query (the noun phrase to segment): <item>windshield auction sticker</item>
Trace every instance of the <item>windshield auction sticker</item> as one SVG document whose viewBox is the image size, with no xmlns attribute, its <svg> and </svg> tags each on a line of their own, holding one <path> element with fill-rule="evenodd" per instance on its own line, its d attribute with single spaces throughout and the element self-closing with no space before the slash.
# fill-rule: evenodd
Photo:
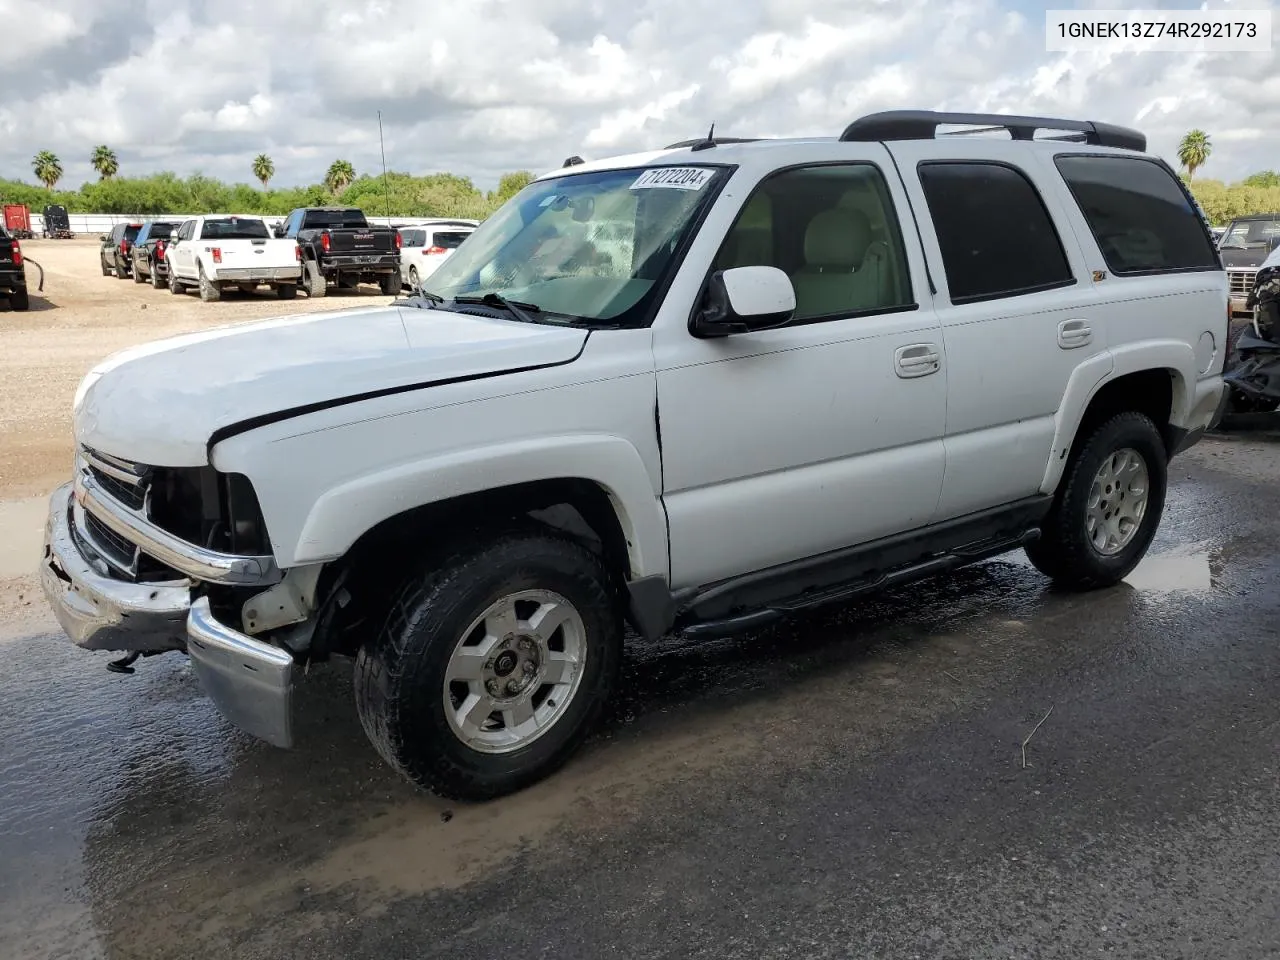
<svg viewBox="0 0 1280 960">
<path fill-rule="evenodd" d="M 714 170 L 704 168 L 660 167 L 647 170 L 639 176 L 631 186 L 631 189 L 643 189 L 662 188 L 692 190 L 700 190 L 713 178 Z"/>
</svg>

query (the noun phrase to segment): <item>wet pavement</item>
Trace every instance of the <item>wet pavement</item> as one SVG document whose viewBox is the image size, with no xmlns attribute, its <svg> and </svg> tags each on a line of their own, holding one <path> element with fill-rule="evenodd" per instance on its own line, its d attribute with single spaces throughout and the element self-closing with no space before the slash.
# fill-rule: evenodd
<svg viewBox="0 0 1280 960">
<path fill-rule="evenodd" d="M 351 704 L 349 669 L 313 670 L 302 697 L 301 747 L 286 753 L 241 736 L 216 715 L 179 656 L 140 661 L 134 677 L 106 673 L 107 655 L 84 654 L 56 635 L 47 618 L 0 643 L 0 958 L 116 958 L 681 957 L 1260 957 L 1280 954 L 1280 837 L 1275 814 L 1280 775 L 1280 443 L 1250 437 L 1207 441 L 1172 465 L 1169 509 L 1151 557 L 1122 587 L 1081 597 L 1053 592 L 1019 555 L 736 639 L 632 649 L 622 692 L 601 732 L 560 774 L 520 795 L 480 806 L 450 805 L 415 791 L 387 772 L 364 741 Z"/>
</svg>

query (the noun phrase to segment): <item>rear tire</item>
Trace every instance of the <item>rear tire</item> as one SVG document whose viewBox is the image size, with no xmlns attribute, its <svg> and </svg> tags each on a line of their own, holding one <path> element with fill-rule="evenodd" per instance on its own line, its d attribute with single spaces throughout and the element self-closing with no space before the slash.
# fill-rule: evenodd
<svg viewBox="0 0 1280 960">
<path fill-rule="evenodd" d="M 297 293 L 297 285 L 293 283 L 283 283 L 276 286 L 276 293 L 278 298 L 284 300 L 290 300 L 295 298 Z"/>
<path fill-rule="evenodd" d="M 24 286 L 11 292 L 9 296 L 9 303 L 12 310 L 20 312 L 28 310 L 30 305 L 29 292 Z"/>
<path fill-rule="evenodd" d="M 326 296 L 327 290 L 327 280 L 313 261 L 305 261 L 304 266 L 304 283 L 308 297 L 313 299 Z"/>
<path fill-rule="evenodd" d="M 401 291 L 402 284 L 400 272 L 398 268 L 389 274 L 382 275 L 380 279 L 380 289 L 383 295 L 390 296 L 398 295 Z"/>
<path fill-rule="evenodd" d="M 122 280 L 128 278 L 130 272 L 117 256 L 115 258 L 114 267 L 116 278 Z"/>
<path fill-rule="evenodd" d="M 134 263 L 131 271 L 135 284 L 142 284 L 146 282 L 147 278 L 141 274 L 137 267 L 137 263 Z"/>
<path fill-rule="evenodd" d="M 409 268 L 408 279 L 408 285 L 411 291 L 415 291 L 419 289 L 421 285 L 418 271 L 416 266 L 412 266 Z"/>
<path fill-rule="evenodd" d="M 198 279 L 200 299 L 205 302 L 215 302 L 220 300 L 222 292 L 218 284 L 209 280 L 206 275 L 203 266 L 199 265 Z"/>
<path fill-rule="evenodd" d="M 172 295 L 178 295 L 183 293 L 183 285 L 178 278 L 172 267 L 170 267 L 168 279 L 168 287 Z"/>
<path fill-rule="evenodd" d="M 576 542 L 540 529 L 523 527 L 450 551 L 406 580 L 381 631 L 357 655 L 354 678 L 356 704 L 365 732 L 382 757 L 405 777 L 442 796 L 460 800 L 484 800 L 511 793 L 548 776 L 576 751 L 589 733 L 615 683 L 621 661 L 623 623 L 610 575 L 598 557 Z M 554 623 L 539 637 L 534 625 L 546 615 Z M 495 656 L 483 661 L 486 645 Z"/>
<path fill-rule="evenodd" d="M 158 267 L 158 263 L 153 262 L 151 266 L 150 281 L 154 289 L 159 290 L 165 286 L 164 278 L 160 274 Z"/>
<path fill-rule="evenodd" d="M 1074 590 L 1090 590 L 1114 585 L 1124 579 L 1144 557 L 1157 530 L 1163 510 L 1167 481 L 1167 452 L 1159 430 L 1148 416 L 1132 411 L 1116 415 L 1096 428 L 1075 454 L 1064 473 L 1052 507 L 1041 528 L 1041 537 L 1024 548 L 1034 567 L 1061 585 Z"/>
</svg>

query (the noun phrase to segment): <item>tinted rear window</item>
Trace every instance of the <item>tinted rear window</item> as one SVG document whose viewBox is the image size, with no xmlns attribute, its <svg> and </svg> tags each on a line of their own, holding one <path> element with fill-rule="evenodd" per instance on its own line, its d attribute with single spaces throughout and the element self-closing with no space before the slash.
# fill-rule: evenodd
<svg viewBox="0 0 1280 960">
<path fill-rule="evenodd" d="M 307 210 L 304 216 L 304 227 L 308 228 L 323 227 L 367 227 L 367 221 L 363 213 L 358 208 L 348 210 Z"/>
<path fill-rule="evenodd" d="M 141 225 L 129 225 L 124 228 L 123 234 L 124 238 L 130 240 L 130 241 L 135 240 L 138 234 L 141 229 Z"/>
<path fill-rule="evenodd" d="M 224 218 L 226 219 L 206 219 L 203 223 L 200 239 L 268 239 L 269 235 L 265 222 L 259 219 Z"/>
<path fill-rule="evenodd" d="M 1183 188 L 1170 171 L 1155 161 L 1138 157 L 1060 155 L 1054 160 L 1083 214 L 1110 270 L 1116 274 L 1143 274 L 1220 268 L 1207 228 Z"/>
<path fill-rule="evenodd" d="M 1074 280 L 1057 231 L 1035 187 L 1024 174 L 1012 167 L 994 162 L 923 162 L 919 167 L 919 176 L 938 238 L 952 303 L 964 303 L 1035 292 L 1071 284 Z"/>
<path fill-rule="evenodd" d="M 459 246 L 470 234 L 470 232 L 442 232 L 438 231 L 433 233 L 431 245 L 448 249 L 453 249 Z"/>
<path fill-rule="evenodd" d="M 160 238 L 167 239 L 173 230 L 177 229 L 178 224 L 163 222 L 155 222 L 149 225 L 149 238 Z"/>
</svg>

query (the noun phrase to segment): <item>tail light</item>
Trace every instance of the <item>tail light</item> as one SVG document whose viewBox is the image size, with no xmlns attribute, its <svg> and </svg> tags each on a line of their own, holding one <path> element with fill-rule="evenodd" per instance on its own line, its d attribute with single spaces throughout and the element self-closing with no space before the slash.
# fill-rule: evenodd
<svg viewBox="0 0 1280 960">
<path fill-rule="evenodd" d="M 120 251 L 122 255 L 127 254 L 129 249 L 129 241 L 122 239 L 120 243 Z"/>
<path fill-rule="evenodd" d="M 321 245 L 324 252 L 327 253 L 330 251 L 330 235 L 326 232 L 321 234 Z"/>
<path fill-rule="evenodd" d="M 156 259 L 164 259 L 165 251 L 165 241 L 157 241 L 155 251 Z"/>
<path fill-rule="evenodd" d="M 397 230 L 394 235 L 395 237 L 395 248 L 399 251 L 402 247 L 402 238 L 399 232 Z"/>
<path fill-rule="evenodd" d="M 299 245 L 295 244 L 295 252 L 296 260 L 301 263 L 303 261 L 303 257 L 301 249 Z"/>
<path fill-rule="evenodd" d="M 210 249 L 214 264 L 222 264 L 222 252 L 220 248 L 216 247 Z"/>
<path fill-rule="evenodd" d="M 447 248 L 439 246 L 432 246 L 423 250 L 423 255 L 437 255 L 447 253 Z"/>
<path fill-rule="evenodd" d="M 22 252 L 18 241 L 16 239 L 12 241 L 12 259 L 15 266 L 21 266 L 23 262 Z"/>
</svg>

